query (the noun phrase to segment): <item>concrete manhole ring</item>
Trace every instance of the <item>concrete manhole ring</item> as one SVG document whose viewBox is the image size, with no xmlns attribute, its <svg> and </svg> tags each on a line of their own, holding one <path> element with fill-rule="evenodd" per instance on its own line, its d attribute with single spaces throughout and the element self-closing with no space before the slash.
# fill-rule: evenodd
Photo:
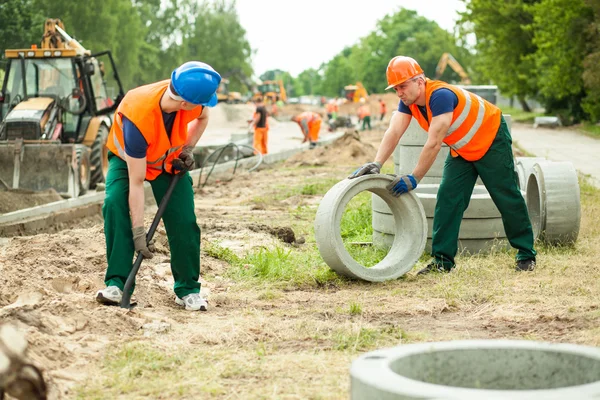
<svg viewBox="0 0 600 400">
<path fill-rule="evenodd" d="M 342 275 L 368 281 L 376 282 L 395 279 L 403 275 L 410 270 L 422 254 L 427 240 L 427 224 L 424 211 L 420 201 L 414 192 L 410 192 L 397 197 L 392 196 L 385 187 L 393 180 L 393 176 L 378 174 L 340 181 L 329 190 L 320 202 L 315 219 L 315 237 L 321 255 L 330 268 Z M 353 259 L 346 249 L 342 240 L 340 230 L 340 225 L 345 207 L 352 198 L 364 191 L 369 191 L 380 197 L 387 205 L 391 212 L 393 219 L 402 222 L 397 224 L 393 244 L 385 258 L 372 267 L 366 268 Z"/>
<path fill-rule="evenodd" d="M 600 350 L 592 347 L 529 341 L 495 340 L 467 340 L 459 341 L 413 344 L 378 350 L 364 354 L 353 362 L 351 368 L 351 400 L 374 399 L 402 400 L 411 399 L 431 399 L 436 398 L 468 400 L 495 399 L 527 400 L 590 399 L 600 395 Z"/>
<path fill-rule="evenodd" d="M 577 173 L 572 163 L 568 162 L 554 162 L 544 161 L 536 163 L 533 167 L 527 182 L 527 190 L 526 194 L 527 206 L 535 239 L 539 236 L 545 241 L 551 244 L 573 244 L 577 239 L 580 227 L 581 212 L 580 197 L 580 191 L 578 183 Z"/>
</svg>

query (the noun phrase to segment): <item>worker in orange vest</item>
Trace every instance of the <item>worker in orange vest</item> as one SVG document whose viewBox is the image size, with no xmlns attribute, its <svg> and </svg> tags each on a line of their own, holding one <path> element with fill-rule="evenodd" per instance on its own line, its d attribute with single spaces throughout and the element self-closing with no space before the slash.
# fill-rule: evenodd
<svg viewBox="0 0 600 400">
<path fill-rule="evenodd" d="M 189 170 L 194 166 L 193 149 L 205 130 L 209 119 L 209 108 L 217 104 L 216 92 L 222 78 L 209 64 L 193 61 L 182 64 L 173 71 L 170 79 L 146 85 L 130 90 L 125 96 L 117 109 L 107 142 L 109 164 L 106 181 L 106 194 L 102 209 L 106 242 L 108 266 L 105 277 L 106 288 L 97 291 L 96 300 L 103 304 L 120 304 L 124 285 L 132 268 L 134 253 L 141 253 L 144 258 L 153 258 L 152 247 L 147 245 L 144 224 L 144 180 L 150 183 L 156 202 L 160 203 L 168 188 L 175 170 L 173 163 L 177 158 Z M 207 301 L 200 296 L 200 232 L 194 210 L 194 193 L 190 174 L 186 171 L 175 187 L 162 217 L 169 242 L 176 304 L 192 311 L 207 311 Z"/>
<path fill-rule="evenodd" d="M 295 115 L 290 119 L 295 122 L 299 125 L 304 137 L 303 143 L 309 141 L 310 143 L 309 148 L 311 149 L 315 148 L 318 140 L 322 119 L 320 114 L 315 112 L 308 111 Z"/>
<path fill-rule="evenodd" d="M 332 100 L 329 100 L 325 107 L 328 119 L 329 120 L 333 120 L 337 119 L 337 115 L 339 108 L 335 100 L 331 99 Z"/>
<path fill-rule="evenodd" d="M 451 151 L 445 163 L 443 177 L 438 191 L 432 231 L 432 251 L 433 261 L 418 273 L 449 272 L 455 267 L 455 258 L 458 248 L 459 231 L 464 211 L 467 207 L 477 178 L 481 178 L 501 214 L 506 235 L 512 247 L 517 248 L 516 271 L 532 271 L 536 265 L 536 254 L 532 228 L 525 202 L 521 194 L 515 177 L 511 134 L 499 108 L 476 95 L 456 86 L 440 81 L 427 79 L 418 63 L 410 57 L 397 56 L 390 61 L 387 68 L 388 89 L 393 88 L 400 99 L 398 110 L 392 117 L 374 161 L 357 169 L 349 178 L 355 178 L 366 174 L 379 173 L 381 166 L 391 155 L 413 117 L 428 134 L 428 138 L 412 174 L 396 177 L 387 188 L 395 197 L 414 189 L 430 168 L 444 143 L 450 147 Z"/>
<path fill-rule="evenodd" d="M 357 111 L 358 115 L 359 121 L 362 121 L 362 130 L 364 131 L 368 125 L 368 129 L 371 130 L 371 113 L 369 105 L 366 102 L 365 98 L 361 98 L 360 101 L 361 105 Z"/>
<path fill-rule="evenodd" d="M 387 111 L 387 107 L 385 102 L 380 98 L 379 100 L 380 110 L 380 121 L 382 121 Z"/>
<path fill-rule="evenodd" d="M 269 129 L 268 120 L 268 114 L 265 106 L 264 101 L 262 97 L 256 100 L 256 109 L 251 123 L 254 128 L 254 133 L 253 144 L 253 148 L 261 154 L 267 154 L 268 133 Z"/>
</svg>

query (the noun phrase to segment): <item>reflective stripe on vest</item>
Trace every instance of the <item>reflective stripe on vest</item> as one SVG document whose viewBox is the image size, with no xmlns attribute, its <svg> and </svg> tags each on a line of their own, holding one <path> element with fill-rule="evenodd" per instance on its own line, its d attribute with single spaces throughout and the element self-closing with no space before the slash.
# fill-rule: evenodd
<svg viewBox="0 0 600 400">
<path fill-rule="evenodd" d="M 467 117 L 470 112 L 472 105 L 472 96 L 476 97 L 478 104 L 478 111 L 476 120 L 465 136 L 449 147 L 457 150 L 465 146 L 474 136 L 480 128 L 484 118 L 485 112 L 485 106 L 483 100 L 480 96 L 468 92 L 464 89 L 460 88 L 466 99 L 465 107 L 463 109 L 461 113 L 450 127 L 446 136 L 447 137 L 460 127 Z"/>
</svg>

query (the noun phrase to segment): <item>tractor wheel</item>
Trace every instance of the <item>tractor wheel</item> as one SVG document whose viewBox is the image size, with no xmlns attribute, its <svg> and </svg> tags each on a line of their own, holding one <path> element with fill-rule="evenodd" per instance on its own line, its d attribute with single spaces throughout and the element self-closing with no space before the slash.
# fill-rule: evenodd
<svg viewBox="0 0 600 400">
<path fill-rule="evenodd" d="M 78 196 L 85 194 L 89 190 L 91 181 L 91 175 L 90 154 L 89 149 L 85 146 L 81 145 L 77 145 L 76 151 L 78 170 L 78 181 L 79 187 Z"/>
<path fill-rule="evenodd" d="M 103 123 L 100 127 L 94 142 L 91 147 L 91 152 L 90 159 L 92 168 L 91 171 L 91 177 L 90 188 L 95 188 L 97 183 L 104 182 L 108 168 L 108 151 L 106 144 L 109 132 L 108 128 Z"/>
</svg>

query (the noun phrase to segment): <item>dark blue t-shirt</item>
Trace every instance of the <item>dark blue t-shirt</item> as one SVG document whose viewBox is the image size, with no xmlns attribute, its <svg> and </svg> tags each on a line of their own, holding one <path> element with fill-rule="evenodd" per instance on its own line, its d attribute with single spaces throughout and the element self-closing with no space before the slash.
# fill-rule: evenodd
<svg viewBox="0 0 600 400">
<path fill-rule="evenodd" d="M 122 118 L 123 128 L 123 132 L 125 147 L 125 151 L 127 155 L 133 158 L 145 158 L 148 146 L 146 140 L 136 125 L 124 116 Z M 171 134 L 173 125 L 177 112 L 168 113 L 162 112 L 162 115 L 166 132 L 169 138 Z"/>
<path fill-rule="evenodd" d="M 449 89 L 445 88 L 441 88 L 434 91 L 431 95 L 429 102 L 429 104 L 433 117 L 450 112 L 453 112 L 458 104 L 458 97 Z M 401 100 L 398 107 L 398 111 L 412 115 L 410 109 Z M 425 106 L 418 106 L 425 119 L 428 120 L 427 112 Z"/>
</svg>

